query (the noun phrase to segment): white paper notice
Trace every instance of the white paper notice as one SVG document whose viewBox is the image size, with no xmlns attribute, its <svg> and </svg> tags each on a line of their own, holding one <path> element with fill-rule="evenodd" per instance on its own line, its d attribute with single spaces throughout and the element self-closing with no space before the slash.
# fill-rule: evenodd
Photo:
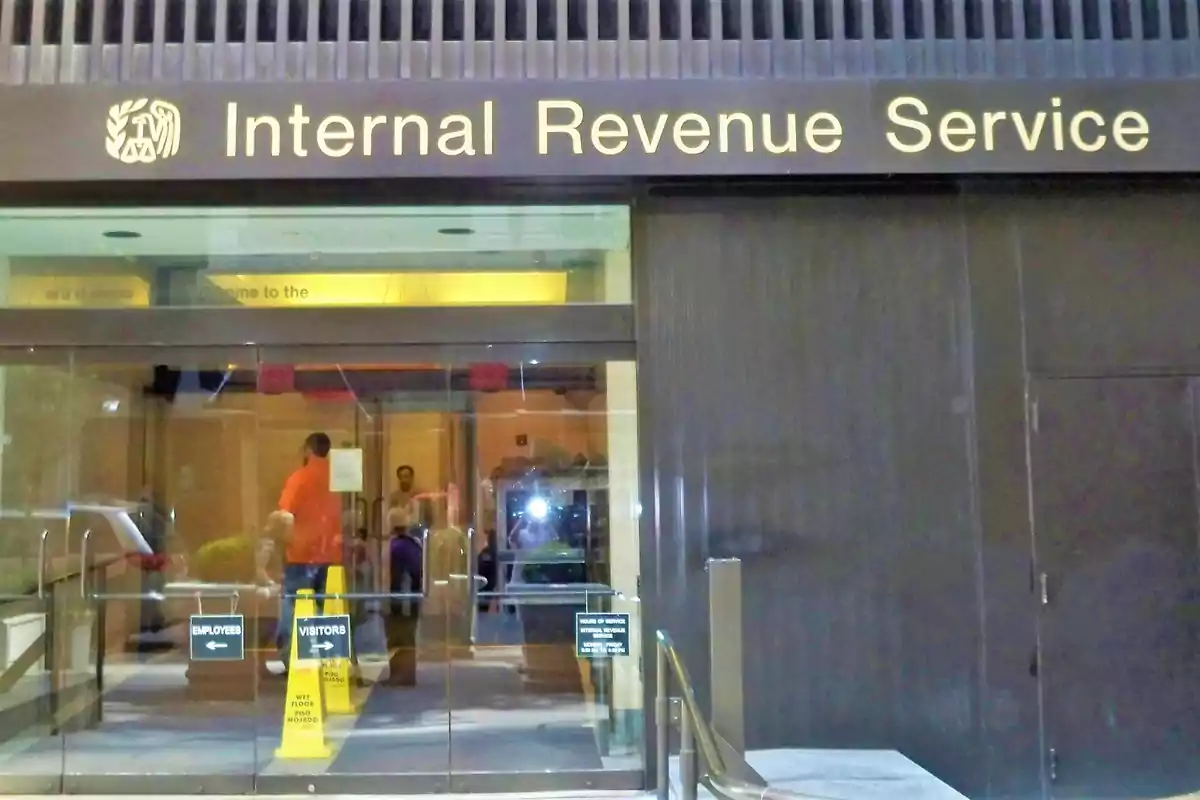
<svg viewBox="0 0 1200 800">
<path fill-rule="evenodd" d="M 363 492 L 363 449 L 351 448 L 330 449 L 330 492 Z"/>
</svg>

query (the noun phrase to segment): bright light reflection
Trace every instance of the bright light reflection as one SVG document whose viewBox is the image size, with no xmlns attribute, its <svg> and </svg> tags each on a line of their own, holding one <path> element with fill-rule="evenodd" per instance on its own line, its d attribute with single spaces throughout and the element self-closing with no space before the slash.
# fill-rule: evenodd
<svg viewBox="0 0 1200 800">
<path fill-rule="evenodd" d="M 539 496 L 531 499 L 527 505 L 526 511 L 533 519 L 542 520 L 548 516 L 549 508 L 547 501 Z"/>
</svg>

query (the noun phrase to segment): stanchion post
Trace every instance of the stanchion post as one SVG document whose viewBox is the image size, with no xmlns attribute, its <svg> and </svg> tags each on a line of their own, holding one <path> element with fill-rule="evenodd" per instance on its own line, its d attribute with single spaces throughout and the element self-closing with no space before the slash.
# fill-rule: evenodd
<svg viewBox="0 0 1200 800">
<path fill-rule="evenodd" d="M 694 730 L 695 722 L 684 703 L 680 715 L 680 742 L 679 769 L 681 784 L 681 800 L 697 800 L 699 779 L 697 772 L 697 760 L 695 747 Z"/>
<path fill-rule="evenodd" d="M 709 588 L 710 674 L 712 719 L 710 726 L 738 756 L 745 757 L 745 747 L 742 582 L 740 558 L 725 559 L 708 559 L 707 566 Z"/>
<path fill-rule="evenodd" d="M 669 760 L 670 756 L 669 744 L 670 738 L 670 706 L 668 692 L 668 667 L 665 650 L 660 643 L 656 643 L 656 671 L 655 676 L 656 682 L 655 705 L 656 737 L 656 790 L 658 800 L 669 800 L 670 794 Z"/>
</svg>

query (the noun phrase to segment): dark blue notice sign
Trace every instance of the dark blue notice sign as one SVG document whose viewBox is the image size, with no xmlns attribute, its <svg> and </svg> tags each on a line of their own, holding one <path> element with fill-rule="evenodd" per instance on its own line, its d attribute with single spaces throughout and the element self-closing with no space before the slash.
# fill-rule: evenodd
<svg viewBox="0 0 1200 800">
<path fill-rule="evenodd" d="M 588 613 L 580 612 L 575 615 L 576 648 L 578 657 L 605 657 L 629 655 L 630 646 L 629 615 L 621 613 Z"/>
<path fill-rule="evenodd" d="M 190 658 L 194 661 L 239 661 L 244 659 L 244 619 L 242 615 L 191 615 L 189 623 Z"/>
<path fill-rule="evenodd" d="M 297 620 L 297 658 L 303 661 L 349 659 L 351 654 L 351 629 L 350 618 L 347 614 L 346 615 L 322 616 L 302 617 Z"/>
</svg>

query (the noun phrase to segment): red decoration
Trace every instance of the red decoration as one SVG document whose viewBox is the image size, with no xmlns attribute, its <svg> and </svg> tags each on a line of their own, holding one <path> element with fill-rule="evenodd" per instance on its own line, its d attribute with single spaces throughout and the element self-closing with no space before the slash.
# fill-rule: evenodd
<svg viewBox="0 0 1200 800">
<path fill-rule="evenodd" d="M 484 363 L 471 365 L 469 372 L 469 386 L 473 391 L 490 392 L 502 391 L 507 388 L 509 374 L 508 365 L 501 363 Z"/>
<path fill-rule="evenodd" d="M 295 368 L 291 365 L 276 365 L 262 364 L 259 368 L 257 379 L 257 388 L 260 393 L 270 395 L 284 394 L 294 391 L 295 383 Z"/>
</svg>

